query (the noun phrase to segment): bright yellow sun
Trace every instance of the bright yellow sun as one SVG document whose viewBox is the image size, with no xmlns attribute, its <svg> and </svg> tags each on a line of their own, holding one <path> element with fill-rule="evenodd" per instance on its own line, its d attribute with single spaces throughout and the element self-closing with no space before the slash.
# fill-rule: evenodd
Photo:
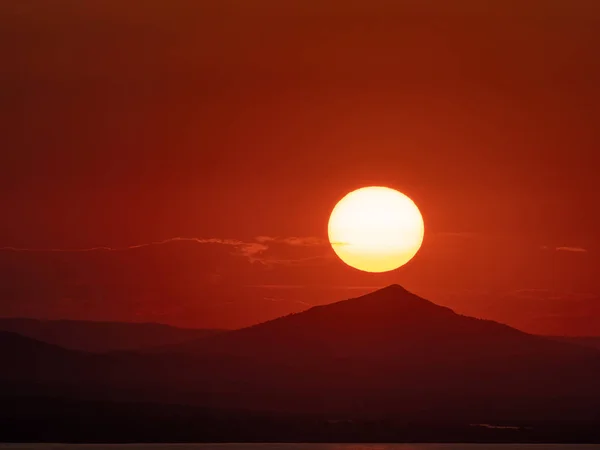
<svg viewBox="0 0 600 450">
<path fill-rule="evenodd" d="M 362 188 L 349 193 L 337 203 L 330 216 L 328 227 L 329 240 L 335 252 L 346 264 L 360 270 L 370 272 L 384 272 L 393 270 L 404 265 L 413 258 L 421 246 L 424 235 L 424 222 L 419 209 L 409 197 L 393 189 L 375 186 Z"/>
</svg>

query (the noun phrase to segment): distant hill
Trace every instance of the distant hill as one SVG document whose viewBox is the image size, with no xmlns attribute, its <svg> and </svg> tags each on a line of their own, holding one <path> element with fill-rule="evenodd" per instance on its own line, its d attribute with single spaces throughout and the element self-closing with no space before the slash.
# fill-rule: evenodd
<svg viewBox="0 0 600 450">
<path fill-rule="evenodd" d="M 361 297 L 319 307 L 244 329 L 225 332 L 163 347 L 162 351 L 146 352 L 132 351 L 98 354 L 70 351 L 7 333 L 0 334 L 0 360 L 10 362 L 0 373 L 0 396 L 32 395 L 81 401 L 140 402 L 200 407 L 222 418 L 221 411 L 269 412 L 276 415 L 298 414 L 351 422 L 391 420 L 395 423 L 434 423 L 469 428 L 470 424 L 540 424 L 577 423 L 596 430 L 600 405 L 600 350 L 528 334 L 498 323 L 464 316 L 436 305 L 394 285 Z M 267 425 L 260 439 L 270 439 Z M 157 415 L 157 427 L 166 416 Z"/>
<path fill-rule="evenodd" d="M 85 321 L 59 320 L 42 320 L 18 318 L 0 318 L 0 330 L 8 331 L 69 349 L 93 352 L 106 352 L 111 351 L 134 350 L 171 345 L 194 339 L 199 339 L 222 331 L 211 329 L 191 329 L 179 328 L 162 324 L 146 323 L 103 322 Z"/>
<path fill-rule="evenodd" d="M 44 391 L 44 385 L 46 381 L 46 373 L 49 369 L 52 373 L 58 368 L 66 368 L 62 373 L 66 380 L 70 379 L 69 369 L 74 367 L 73 361 L 83 361 L 78 353 L 72 351 L 11 332 L 0 331 L 0 356 L 2 363 L 2 369 L 0 373 L 0 394 L 14 393 L 31 394 Z M 39 382 L 42 389 L 38 390 L 34 387 Z"/>
</svg>

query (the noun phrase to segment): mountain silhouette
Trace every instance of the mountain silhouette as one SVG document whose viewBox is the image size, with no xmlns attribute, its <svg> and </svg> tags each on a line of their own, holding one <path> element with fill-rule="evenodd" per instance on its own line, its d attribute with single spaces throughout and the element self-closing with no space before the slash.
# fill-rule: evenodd
<svg viewBox="0 0 600 450">
<path fill-rule="evenodd" d="M 162 324 L 148 323 L 103 322 L 91 321 L 61 320 L 44 320 L 17 318 L 0 318 L 0 330 L 8 331 L 73 350 L 96 352 L 105 352 L 121 350 L 136 350 L 175 344 L 198 338 L 202 338 L 219 332 L 222 330 L 206 329 L 192 329 L 180 328 Z"/>
<path fill-rule="evenodd" d="M 29 382 L 46 395 L 74 395 L 86 400 L 137 401 L 193 405 L 211 408 L 335 415 L 348 418 L 371 417 L 399 417 L 405 420 L 455 418 L 470 423 L 488 423 L 495 420 L 593 420 L 600 406 L 600 352 L 595 349 L 531 335 L 498 323 L 460 315 L 417 296 L 396 284 L 364 296 L 318 307 L 247 328 L 225 332 L 148 352 L 129 351 L 95 355 L 38 345 L 27 361 L 38 360 L 44 364 L 24 365 L 10 370 L 12 380 L 24 380 L 19 390 L 26 393 Z M 0 345 L 1 357 L 14 342 L 14 335 L 10 335 L 8 344 Z M 28 340 L 17 344 L 21 346 L 34 344 Z"/>
<path fill-rule="evenodd" d="M 360 297 L 312 308 L 306 311 L 277 319 L 258 325 L 168 347 L 168 351 L 195 354 L 225 354 L 241 356 L 249 354 L 284 360 L 295 360 L 301 357 L 312 358 L 317 357 L 363 359 L 393 364 L 411 365 L 420 361 L 435 360 L 453 364 L 470 359 L 490 362 L 500 357 L 521 358 L 536 355 L 540 357 L 551 355 L 567 358 L 594 357 L 599 353 L 528 334 L 497 322 L 460 315 L 447 308 L 421 298 L 398 285 L 392 285 Z"/>
<path fill-rule="evenodd" d="M 14 362 L 18 360 L 32 360 L 40 358 L 49 358 L 72 354 L 69 351 L 58 346 L 20 335 L 12 332 L 0 331 L 0 352 L 3 362 Z"/>
</svg>

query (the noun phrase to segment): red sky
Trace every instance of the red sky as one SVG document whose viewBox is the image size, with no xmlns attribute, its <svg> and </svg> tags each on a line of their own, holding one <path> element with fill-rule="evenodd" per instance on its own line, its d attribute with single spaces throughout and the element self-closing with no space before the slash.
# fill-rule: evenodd
<svg viewBox="0 0 600 450">
<path fill-rule="evenodd" d="M 0 94 L 0 130 L 3 138 L 0 159 L 0 246 L 33 250 L 54 249 L 123 248 L 181 237 L 199 239 L 128 250 L 67 253 L 1 251 L 0 315 L 159 321 L 189 326 L 238 327 L 315 304 L 337 300 L 393 282 L 464 312 L 498 319 L 535 332 L 589 334 L 600 328 L 600 192 L 597 179 L 600 142 L 600 4 L 596 1 L 331 1 L 146 1 L 4 0 L 0 5 Z M 391 186 L 409 195 L 420 207 L 426 223 L 425 245 L 414 261 L 398 271 L 382 275 L 361 274 L 337 261 L 324 241 L 329 211 L 347 191 L 372 184 Z"/>
</svg>

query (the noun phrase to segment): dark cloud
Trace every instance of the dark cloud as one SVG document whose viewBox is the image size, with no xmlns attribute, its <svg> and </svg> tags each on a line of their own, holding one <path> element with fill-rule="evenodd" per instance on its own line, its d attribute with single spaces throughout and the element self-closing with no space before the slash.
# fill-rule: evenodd
<svg viewBox="0 0 600 450">
<path fill-rule="evenodd" d="M 305 247 L 321 247 L 326 245 L 327 241 L 314 237 L 289 237 L 285 238 L 264 236 L 259 236 L 251 241 L 244 241 L 235 239 L 217 238 L 201 238 L 175 237 L 153 242 L 139 244 L 123 247 L 101 247 L 79 248 L 72 249 L 68 248 L 31 248 L 1 247 L 0 251 L 32 253 L 76 253 L 99 252 L 122 252 L 156 246 L 160 246 L 176 242 L 186 242 L 194 244 L 213 244 L 226 246 L 234 248 L 237 254 L 245 257 L 251 262 L 257 262 L 265 264 L 288 264 L 292 265 L 327 258 L 320 255 L 302 258 L 276 258 L 266 255 L 267 251 L 274 246 Z"/>
<path fill-rule="evenodd" d="M 587 253 L 588 251 L 587 249 L 580 247 L 566 246 L 562 246 L 560 247 L 556 247 L 555 250 L 558 251 L 570 252 L 581 253 Z"/>
</svg>

